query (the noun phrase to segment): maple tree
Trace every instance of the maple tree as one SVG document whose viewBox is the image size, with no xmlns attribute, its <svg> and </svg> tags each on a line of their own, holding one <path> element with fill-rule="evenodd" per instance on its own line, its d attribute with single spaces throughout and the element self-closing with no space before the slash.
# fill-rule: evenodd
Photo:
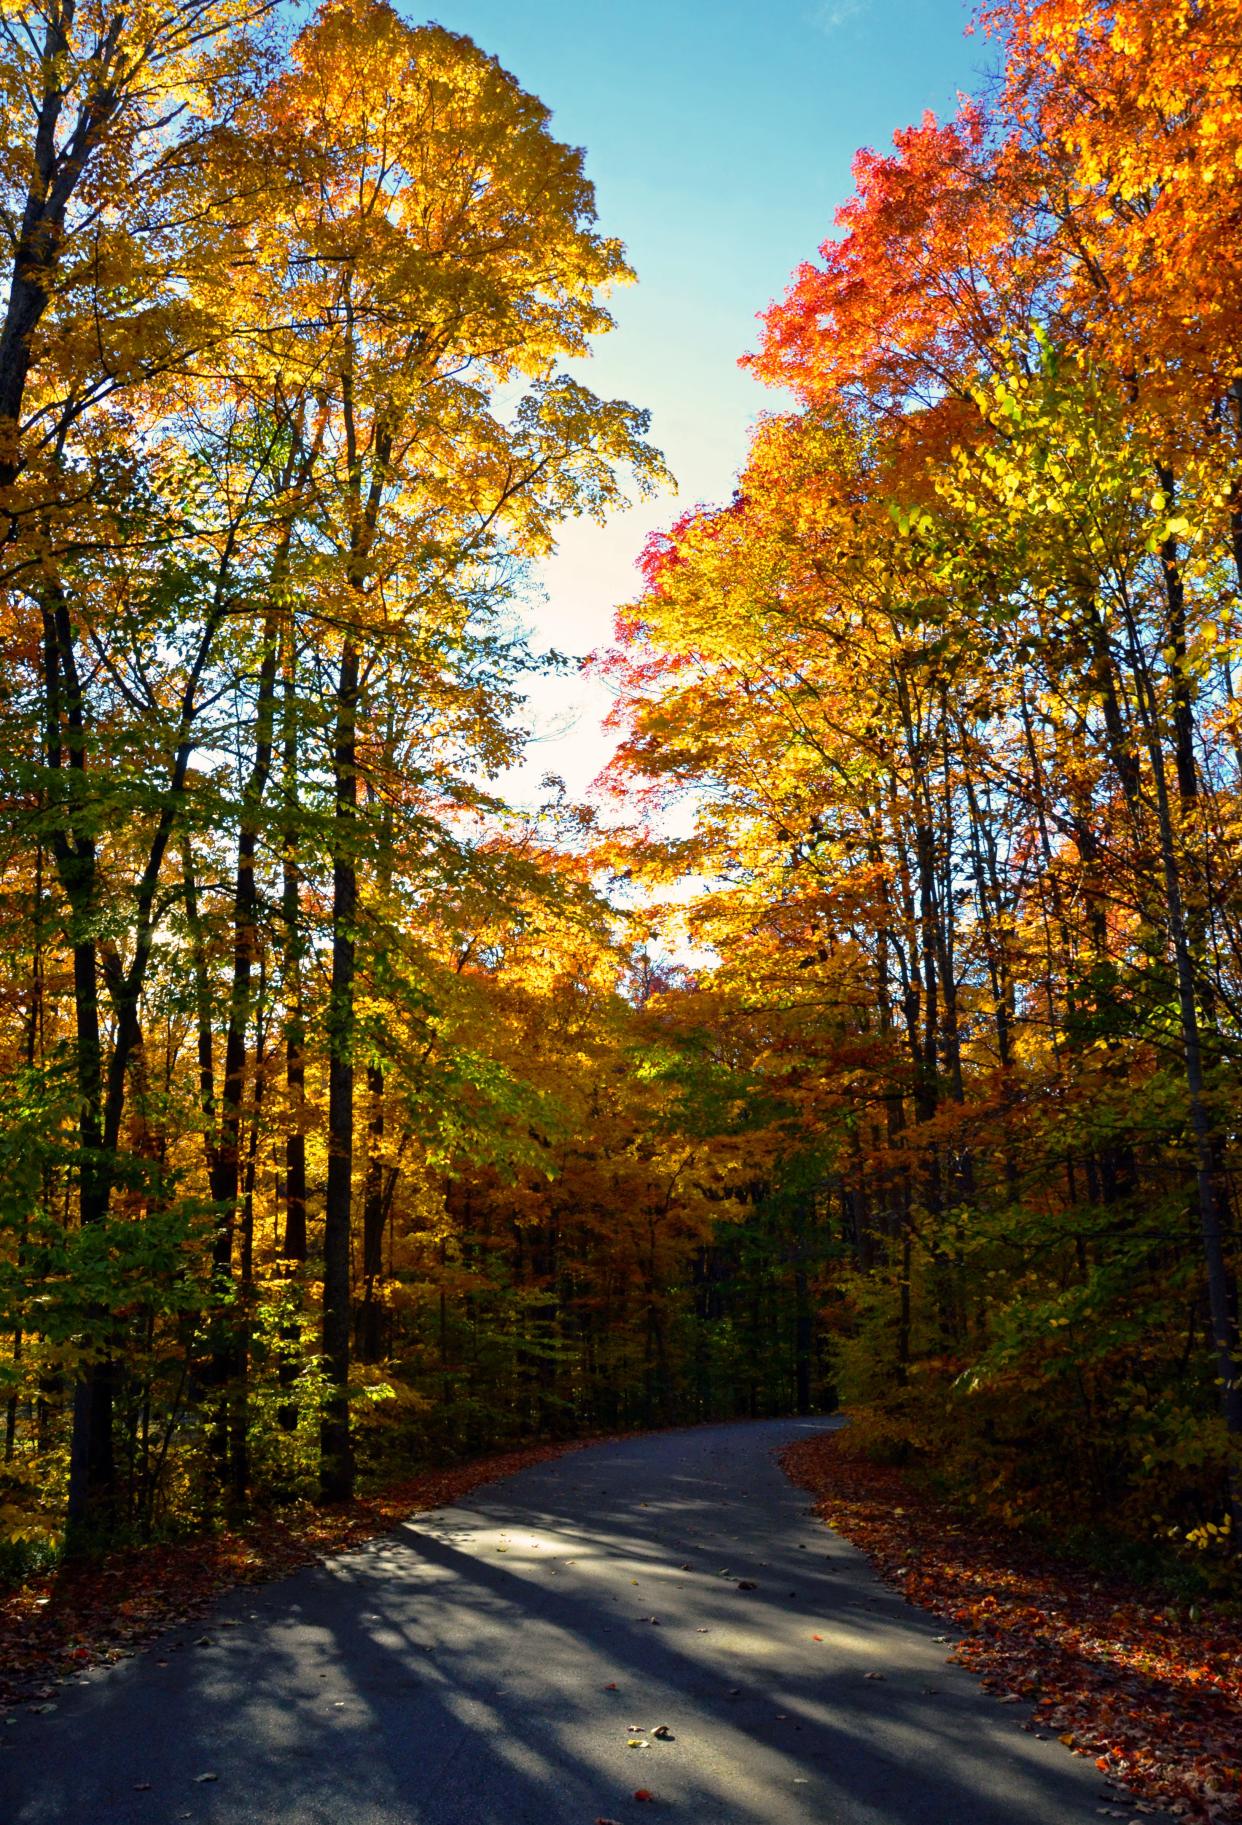
<svg viewBox="0 0 1242 1825">
<path fill-rule="evenodd" d="M 330 0 L 287 44 L 260 7 L 9 12 L 0 51 L 10 298 L 0 345 L 3 637 L 0 856 L 0 1373 L 4 1568 L 25 1575 L 60 1552 L 211 1527 L 235 1544 L 254 1509 L 402 1482 L 411 1466 L 602 1429 L 852 1405 L 858 1447 L 917 1472 L 980 1525 L 1178 1554 L 1199 1591 L 1234 1580 L 1242 1403 L 1236 1317 L 1241 720 L 1235 691 L 1242 523 L 1233 195 L 1242 148 L 1234 7 L 1007 0 L 985 16 L 1005 59 L 997 92 L 860 155 L 836 232 L 766 315 L 750 368 L 780 390 L 727 504 L 695 507 L 650 541 L 609 655 L 619 747 L 601 806 L 506 807 L 494 780 L 523 750 L 523 677 L 543 663 L 514 608 L 518 585 L 564 524 L 666 480 L 643 414 L 562 372 L 608 325 L 606 292 L 632 275 L 545 108 L 472 41 L 369 0 Z M 379 1523 L 348 1505 L 334 1519 L 281 1523 L 268 1558 Z"/>
<path fill-rule="evenodd" d="M 1007 60 L 996 98 L 896 133 L 891 153 L 861 152 L 836 232 L 766 315 L 752 370 L 797 398 L 759 426 L 732 504 L 690 514 L 648 547 L 643 595 L 618 618 L 619 783 L 692 808 L 694 833 L 674 847 L 633 846 L 652 886 L 685 875 L 666 915 L 718 958 L 710 977 L 788 1123 L 783 1148 L 819 1156 L 824 1217 L 839 1203 L 837 1258 L 821 1275 L 845 1392 L 871 1404 L 877 1448 L 934 1456 L 975 1503 L 1051 1526 L 1085 1506 L 1200 1547 L 1237 1536 L 1242 1402 L 1236 1315 L 1236 801 L 1237 414 L 1230 208 L 1239 141 L 1232 8 L 1014 3 L 986 13 Z"/>
<path fill-rule="evenodd" d="M 580 153 L 554 140 L 545 107 L 469 40 L 367 0 L 338 0 L 285 44 L 257 7 L 10 16 L 4 41 L 11 244 L 4 486 L 5 1094 L 3 1519 L 17 1566 L 65 1543 L 148 1536 L 263 1499 L 349 1496 L 355 1471 L 542 1434 L 734 1407 L 739 1362 L 753 1410 L 822 1393 L 828 1367 L 812 1355 L 808 1274 L 780 1258 L 791 1221 L 773 1206 L 768 1238 L 740 1241 L 738 1210 L 767 1208 L 746 1148 L 745 1061 L 718 1049 L 687 981 L 645 963 L 596 884 L 607 859 L 589 822 L 558 801 L 532 821 L 507 811 L 489 782 L 522 749 L 522 675 L 541 664 L 512 609 L 515 585 L 572 514 L 595 514 L 666 479 L 641 411 L 594 395 L 561 368 L 610 326 L 603 296 L 631 276 L 620 245 L 598 231 Z M 759 1321 L 759 1300 L 783 1302 L 784 1356 Z"/>
</svg>

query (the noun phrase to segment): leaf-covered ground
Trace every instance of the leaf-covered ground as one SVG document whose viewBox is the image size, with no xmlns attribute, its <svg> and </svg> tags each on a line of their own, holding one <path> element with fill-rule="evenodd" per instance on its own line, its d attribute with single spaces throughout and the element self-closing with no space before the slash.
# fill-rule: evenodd
<svg viewBox="0 0 1242 1825">
<path fill-rule="evenodd" d="M 1137 1798 L 1101 1806 L 1101 1815 L 1125 1818 L 1159 1809 L 1208 1825 L 1242 1823 L 1242 1628 L 1209 1615 L 1194 1623 L 1170 1614 L 1130 1584 L 1105 1579 L 1052 1557 L 1019 1538 L 971 1523 L 921 1490 L 900 1471 L 852 1456 L 847 1434 L 831 1433 L 792 1445 L 781 1456 L 789 1475 L 814 1494 L 822 1517 L 868 1555 L 879 1574 L 908 1598 L 963 1630 L 950 1656 L 980 1675 L 986 1688 L 1030 1711 L 1024 1727 L 1059 1739 L 1076 1752 L 1093 1757 L 1102 1774 L 1124 1784 Z"/>
<path fill-rule="evenodd" d="M 534 1445 L 424 1474 L 387 1488 L 383 1493 L 329 1509 L 302 1508 L 255 1516 L 245 1527 L 127 1551 L 72 1567 L 0 1594 L 0 1709 L 23 1703 L 54 1703 L 57 1685 L 87 1666 L 123 1658 L 166 1629 L 194 1621 L 227 1589 L 276 1578 L 393 1529 L 411 1514 L 451 1504 L 478 1486 L 579 1447 L 580 1442 Z"/>
</svg>

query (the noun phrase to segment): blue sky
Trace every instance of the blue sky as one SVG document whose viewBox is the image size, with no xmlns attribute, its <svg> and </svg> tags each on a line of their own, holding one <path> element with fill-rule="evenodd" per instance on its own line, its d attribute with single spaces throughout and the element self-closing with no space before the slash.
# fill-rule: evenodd
<svg viewBox="0 0 1242 1825">
<path fill-rule="evenodd" d="M 894 129 L 932 109 L 949 111 L 959 90 L 977 90 L 993 49 L 982 36 L 965 37 L 970 12 L 962 0 L 664 0 L 445 0 L 435 15 L 443 26 L 470 34 L 552 109 L 556 137 L 585 147 L 603 228 L 624 240 L 640 282 L 613 297 L 617 326 L 579 376 L 599 393 L 630 399 L 653 412 L 652 435 L 679 480 L 679 494 L 612 519 L 606 528 L 574 524 L 541 579 L 547 600 L 531 610 L 539 642 L 579 654 L 607 642 L 613 607 L 635 593 L 634 560 L 648 531 L 696 501 L 727 498 L 755 415 L 778 401 L 739 370 L 736 359 L 755 341 L 755 317 L 831 231 L 834 209 L 850 193 L 850 163 L 857 146 L 887 144 Z M 574 677 L 537 684 L 530 705 L 539 737 L 511 790 L 528 799 L 545 769 L 561 773 L 575 796 L 582 794 L 610 751 L 599 725 L 608 701 L 602 685 Z"/>
</svg>

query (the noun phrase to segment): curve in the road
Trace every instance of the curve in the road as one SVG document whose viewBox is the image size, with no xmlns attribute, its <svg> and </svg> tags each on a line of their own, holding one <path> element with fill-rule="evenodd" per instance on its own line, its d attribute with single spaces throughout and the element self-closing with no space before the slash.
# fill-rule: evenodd
<svg viewBox="0 0 1242 1825">
<path fill-rule="evenodd" d="M 1100 1777 L 1057 1744 L 1035 1740 L 964 1671 L 948 1664 L 939 1626 L 879 1583 L 858 1553 L 824 1528 L 775 1463 L 774 1450 L 827 1422 L 790 1420 L 700 1428 L 602 1445 L 528 1469 L 463 1506 L 416 1517 L 394 1534 L 282 1582 L 235 1594 L 213 1618 L 65 1691 L 54 1712 L 21 1715 L 0 1749 L 0 1819 L 8 1825 L 581 1825 L 678 1819 L 691 1825 L 1077 1825 L 1098 1816 Z"/>
</svg>

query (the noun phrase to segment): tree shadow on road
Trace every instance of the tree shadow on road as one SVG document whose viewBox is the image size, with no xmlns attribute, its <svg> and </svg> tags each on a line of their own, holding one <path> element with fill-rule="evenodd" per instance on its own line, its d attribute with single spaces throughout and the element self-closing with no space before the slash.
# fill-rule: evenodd
<svg viewBox="0 0 1242 1825">
<path fill-rule="evenodd" d="M 163 1644 L 67 1698 L 55 1716 L 23 1718 L 0 1762 L 0 1814 L 13 1825 L 243 1825 L 580 1825 L 655 1817 L 662 1806 L 696 1825 L 799 1825 L 826 1820 L 921 1825 L 1014 1825 L 1095 1817 L 1083 1770 L 1066 1758 L 1050 1765 L 963 1675 L 947 1676 L 955 1690 L 927 1690 L 926 1671 L 903 1672 L 902 1658 L 940 1666 L 929 1623 L 861 1575 L 846 1548 L 813 1558 L 804 1501 L 765 1460 L 760 1513 L 754 1481 L 738 1490 L 733 1454 L 691 1450 L 643 1493 L 641 1441 L 626 1441 L 528 1471 L 473 1509 L 426 1517 L 315 1570 L 229 1601 L 200 1647 Z M 675 1740 L 628 1749 L 629 1725 L 671 1724 Z M 733 1527 L 747 1536 L 741 1570 L 718 1556 Z M 743 1594 L 721 1571 L 756 1577 L 757 1591 Z M 823 1647 L 812 1645 L 806 1617 L 822 1617 Z M 879 1685 L 866 1680 L 871 1661 L 893 1668 Z M 657 1793 L 654 1807 L 634 1802 L 637 1787 Z"/>
</svg>

